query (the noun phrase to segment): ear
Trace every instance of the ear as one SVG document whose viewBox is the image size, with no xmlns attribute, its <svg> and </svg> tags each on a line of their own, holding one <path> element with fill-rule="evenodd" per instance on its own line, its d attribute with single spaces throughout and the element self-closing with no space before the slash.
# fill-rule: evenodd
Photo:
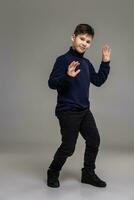
<svg viewBox="0 0 134 200">
<path fill-rule="evenodd" d="M 75 36 L 75 34 L 72 34 L 71 37 L 72 42 L 74 42 Z"/>
</svg>

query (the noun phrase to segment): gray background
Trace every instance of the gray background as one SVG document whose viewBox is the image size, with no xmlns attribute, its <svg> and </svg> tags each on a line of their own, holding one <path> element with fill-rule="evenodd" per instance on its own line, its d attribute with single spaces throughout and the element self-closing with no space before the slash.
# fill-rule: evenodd
<svg viewBox="0 0 134 200">
<path fill-rule="evenodd" d="M 91 48 L 86 52 L 85 56 L 90 59 L 97 71 L 99 67 L 101 59 L 101 48 L 106 42 L 112 48 L 111 66 L 111 70 L 107 81 L 102 87 L 98 88 L 92 85 L 90 92 L 91 109 L 94 115 L 101 137 L 101 145 L 104 147 L 124 149 L 130 148 L 134 149 L 134 121 L 134 96 L 133 92 L 134 80 L 133 54 L 134 50 L 133 40 L 134 30 L 134 26 L 133 22 L 134 14 L 133 10 L 134 4 L 132 0 L 125 1 L 119 0 L 103 0 L 99 1 L 95 0 L 69 1 L 57 0 L 52 2 L 47 0 L 0 0 L 0 141 L 1 145 L 12 144 L 34 144 L 45 145 L 54 144 L 55 148 L 60 143 L 59 138 L 60 133 L 58 121 L 54 115 L 54 111 L 56 103 L 56 91 L 49 89 L 47 84 L 48 78 L 54 64 L 56 57 L 66 52 L 71 44 L 71 35 L 76 25 L 80 23 L 87 23 L 93 26 L 95 30 L 95 36 Z M 78 145 L 82 141 L 80 136 L 78 140 Z"/>
<path fill-rule="evenodd" d="M 0 200 L 21 200 L 54 199 L 63 200 L 74 199 L 85 200 L 89 199 L 96 200 L 102 200 L 106 199 L 111 200 L 130 200 L 134 199 L 134 194 L 133 190 L 134 182 L 134 176 L 133 172 L 134 166 L 134 136 L 133 132 L 134 128 L 134 96 L 133 92 L 134 78 L 134 69 L 132 61 L 134 49 L 133 41 L 134 29 L 134 14 L 133 9 L 134 5 L 134 1 L 130 0 L 125 1 L 121 0 L 84 0 L 80 1 L 76 0 L 57 0 L 53 1 L 47 0 L 0 0 Z M 61 186 L 57 190 L 47 187 L 47 170 L 55 152 L 60 144 L 60 130 L 59 123 L 54 114 L 57 94 L 56 91 L 49 89 L 47 81 L 56 58 L 67 51 L 71 44 L 71 35 L 78 23 L 87 23 L 92 25 L 95 30 L 95 37 L 91 47 L 85 55 L 94 65 L 97 72 L 101 61 L 101 48 L 106 43 L 112 48 L 111 69 L 108 79 L 105 84 L 98 88 L 92 85 L 90 89 L 91 112 L 93 112 L 101 137 L 101 142 L 99 154 L 96 161 L 97 167 L 96 171 L 100 178 L 107 182 L 108 187 L 103 190 L 80 182 L 85 146 L 83 138 L 80 135 L 77 142 L 75 153 L 68 160 L 64 166 L 59 178 Z"/>
</svg>

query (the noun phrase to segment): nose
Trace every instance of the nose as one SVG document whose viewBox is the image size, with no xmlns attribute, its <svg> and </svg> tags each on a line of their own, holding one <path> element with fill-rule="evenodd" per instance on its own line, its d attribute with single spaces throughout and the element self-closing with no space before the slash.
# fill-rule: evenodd
<svg viewBox="0 0 134 200">
<path fill-rule="evenodd" d="M 83 46 L 86 47 L 86 42 L 83 42 Z"/>
</svg>

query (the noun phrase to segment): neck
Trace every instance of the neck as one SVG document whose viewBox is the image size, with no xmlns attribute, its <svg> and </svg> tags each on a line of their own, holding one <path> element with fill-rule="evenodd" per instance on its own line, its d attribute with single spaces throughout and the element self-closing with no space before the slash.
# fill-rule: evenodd
<svg viewBox="0 0 134 200">
<path fill-rule="evenodd" d="M 70 53 L 78 57 L 83 57 L 84 55 L 84 53 L 79 53 L 72 45 L 69 50 Z"/>
</svg>

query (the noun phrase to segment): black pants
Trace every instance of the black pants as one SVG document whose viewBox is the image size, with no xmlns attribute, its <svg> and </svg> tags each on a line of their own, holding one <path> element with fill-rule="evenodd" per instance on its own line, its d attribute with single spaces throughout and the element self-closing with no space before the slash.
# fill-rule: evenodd
<svg viewBox="0 0 134 200">
<path fill-rule="evenodd" d="M 58 171 L 60 171 L 65 162 L 68 157 L 72 155 L 75 149 L 75 147 L 79 132 L 80 132 L 85 141 L 84 165 L 84 169 L 85 168 L 89 170 L 93 170 L 96 168 L 95 163 L 96 157 L 98 152 L 98 148 L 100 143 L 100 138 L 98 130 L 96 126 L 95 120 L 93 116 L 93 115 L 89 109 L 88 109 L 81 111 L 73 110 L 60 113 L 58 116 L 60 126 L 61 138 L 62 142 L 55 154 L 52 162 L 49 167 L 51 169 Z"/>
</svg>

